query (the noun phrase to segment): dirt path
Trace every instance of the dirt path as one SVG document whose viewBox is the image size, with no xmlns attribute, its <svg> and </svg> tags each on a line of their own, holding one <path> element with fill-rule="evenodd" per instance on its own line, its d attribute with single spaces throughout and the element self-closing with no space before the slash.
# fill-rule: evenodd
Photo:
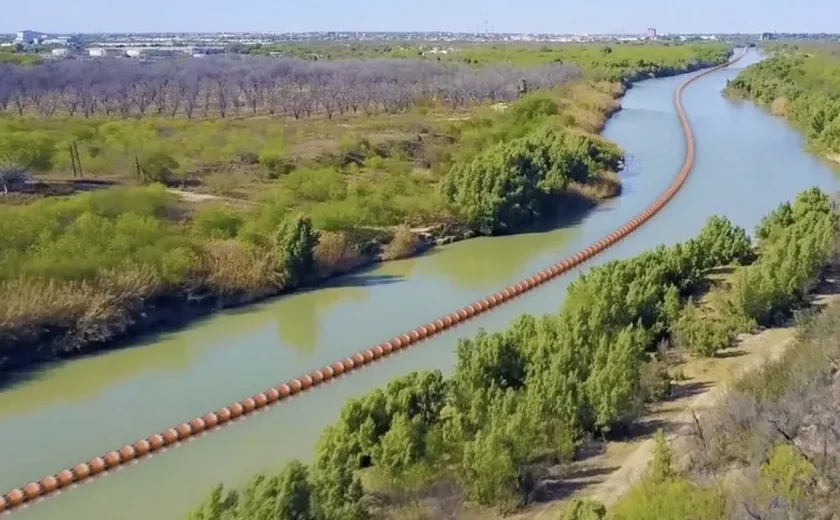
<svg viewBox="0 0 840 520">
<path fill-rule="evenodd" d="M 187 202 L 198 203 L 209 201 L 215 201 L 231 203 L 241 205 L 251 205 L 255 202 L 248 200 L 218 196 L 210 194 L 201 194 L 173 188 L 167 188 L 166 191 L 175 195 Z"/>
<path fill-rule="evenodd" d="M 712 386 L 689 399 L 683 404 L 681 412 L 662 421 L 659 425 L 667 432 L 666 437 L 674 447 L 676 453 L 680 453 L 680 442 L 693 434 L 695 422 L 694 416 L 700 417 L 721 402 L 727 393 L 728 384 L 770 360 L 778 359 L 794 339 L 795 329 L 791 328 L 771 329 L 745 339 L 733 353 L 738 353 L 738 357 L 745 357 L 745 361 L 731 368 L 731 376 L 724 381 Z M 639 480 L 647 469 L 652 458 L 655 440 L 648 438 L 628 456 L 617 470 L 608 475 L 604 481 L 594 486 L 587 495 L 609 506 L 626 493 L 633 483 Z"/>
<path fill-rule="evenodd" d="M 637 422 L 639 434 L 627 440 L 610 442 L 600 448 L 596 453 L 573 464 L 563 482 L 566 492 L 562 498 L 532 507 L 513 517 L 517 520 L 555 520 L 571 498 L 591 498 L 610 506 L 623 496 L 645 473 L 652 458 L 654 445 L 653 432 L 661 428 L 677 454 L 688 452 L 688 440 L 694 433 L 695 416 L 700 417 L 723 401 L 730 384 L 745 374 L 756 369 L 768 361 L 778 359 L 795 340 L 796 327 L 766 329 L 758 334 L 742 335 L 736 346 L 713 359 L 692 359 L 679 366 L 687 378 L 678 385 L 675 397 L 660 404 Z M 840 299 L 840 279 L 832 278 L 817 294 L 813 303 L 818 309 Z"/>
<path fill-rule="evenodd" d="M 682 411 L 663 423 L 663 429 L 667 432 L 666 437 L 676 454 L 687 453 L 687 439 L 694 434 L 695 416 L 699 417 L 722 402 L 726 395 L 729 385 L 744 375 L 760 367 L 766 362 L 778 360 L 795 339 L 796 327 L 769 329 L 754 335 L 744 335 L 735 349 L 728 353 L 730 359 L 744 357 L 741 363 L 733 363 L 728 368 L 729 373 L 683 404 Z M 652 458 L 654 439 L 648 438 L 613 472 L 602 482 L 592 487 L 587 495 L 609 506 L 626 493 L 633 483 L 637 481 L 647 469 Z M 839 279 L 833 278 L 827 281 L 826 291 L 817 294 L 813 303 L 816 308 L 822 308 L 839 298 L 837 291 Z"/>
</svg>

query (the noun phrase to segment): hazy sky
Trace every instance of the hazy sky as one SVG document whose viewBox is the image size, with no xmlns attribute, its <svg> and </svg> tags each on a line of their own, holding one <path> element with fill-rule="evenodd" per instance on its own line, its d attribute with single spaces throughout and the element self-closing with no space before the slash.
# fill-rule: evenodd
<svg viewBox="0 0 840 520">
<path fill-rule="evenodd" d="M 751 32 L 776 31 L 803 32 L 840 32 L 840 0 L 413 0 L 244 0 L 72 0 L 2 0 L 3 6 L 0 18 L 0 32 L 13 32 L 23 29 L 51 32 L 251 31 L 281 31 L 406 30 L 483 31 L 485 27 L 501 32 L 528 32 L 595 33 L 616 32 L 637 33 L 654 26 L 661 32 Z"/>
</svg>

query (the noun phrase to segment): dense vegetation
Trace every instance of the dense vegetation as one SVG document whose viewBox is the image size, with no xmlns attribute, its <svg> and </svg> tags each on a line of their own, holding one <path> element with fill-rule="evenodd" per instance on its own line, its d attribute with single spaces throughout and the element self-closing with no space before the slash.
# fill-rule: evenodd
<svg viewBox="0 0 840 520">
<path fill-rule="evenodd" d="M 828 196 L 813 188 L 766 217 L 756 232 L 757 242 L 751 243 L 744 231 L 720 217 L 713 217 L 697 237 L 672 247 L 661 247 L 631 259 L 610 262 L 591 271 L 569 286 L 567 297 L 558 315 L 541 317 L 521 316 L 508 331 L 491 334 L 483 332 L 458 344 L 456 371 L 449 379 L 436 372 L 417 372 L 392 380 L 387 387 L 345 404 L 338 422 L 323 433 L 313 462 L 308 468 L 295 461 L 275 477 L 256 477 L 241 494 L 218 487 L 190 517 L 195 520 L 262 518 L 254 511 L 270 511 L 274 518 L 349 519 L 390 512 L 399 517 L 400 497 L 423 496 L 425 506 L 450 507 L 447 493 L 474 505 L 509 511 L 544 496 L 544 485 L 565 462 L 572 460 L 581 441 L 590 435 L 608 435 L 632 422 L 646 404 L 664 395 L 671 378 L 655 353 L 665 339 L 707 356 L 729 346 L 736 333 L 789 314 L 806 300 L 806 295 L 833 254 L 839 219 Z M 737 265 L 733 279 L 710 290 L 718 295 L 693 302 L 692 297 L 708 292 L 706 275 L 717 267 Z M 385 495 L 386 512 L 366 498 L 362 475 L 367 486 Z M 667 496 L 682 496 L 688 488 L 674 483 Z M 579 514 L 597 514 L 598 506 L 581 504 Z M 692 504 L 714 503 L 713 499 L 702 496 Z M 426 511 L 436 519 L 452 512 Z M 671 470 L 661 470 L 664 479 Z"/>
<path fill-rule="evenodd" d="M 746 97 L 770 108 L 774 113 L 785 117 L 806 133 L 811 146 L 816 152 L 840 161 L 840 56 L 836 48 L 816 47 L 803 50 L 795 47 L 784 46 L 777 48 L 773 56 L 747 68 L 728 84 L 727 91 L 732 95 Z"/>
</svg>

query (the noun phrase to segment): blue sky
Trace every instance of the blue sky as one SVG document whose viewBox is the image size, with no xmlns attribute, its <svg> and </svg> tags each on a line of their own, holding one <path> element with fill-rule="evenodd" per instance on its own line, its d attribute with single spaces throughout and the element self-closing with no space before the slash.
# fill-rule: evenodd
<svg viewBox="0 0 840 520">
<path fill-rule="evenodd" d="M 765 31 L 822 32 L 840 31 L 840 0 L 515 0 L 304 0 L 296 3 L 285 0 L 249 0 L 236 2 L 229 0 L 31 0 L 3 0 L 0 33 L 26 29 L 53 32 L 237 31 L 420 30 L 473 31 L 487 27 L 500 32 L 616 32 L 637 33 L 653 26 L 661 32 L 760 32 Z"/>
</svg>

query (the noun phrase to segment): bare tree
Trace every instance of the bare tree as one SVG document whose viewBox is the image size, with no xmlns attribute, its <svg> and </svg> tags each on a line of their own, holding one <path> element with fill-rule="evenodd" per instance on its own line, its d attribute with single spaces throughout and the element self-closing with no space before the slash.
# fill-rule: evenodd
<svg viewBox="0 0 840 520">
<path fill-rule="evenodd" d="M 114 59 L 63 61 L 25 67 L 0 64 L 0 111 L 14 105 L 20 115 L 32 109 L 49 118 L 59 106 L 70 116 L 81 115 L 88 117 L 97 114 L 141 117 L 150 112 L 192 118 L 197 107 L 202 105 L 205 117 L 226 117 L 231 110 L 238 115 L 244 106 L 251 113 L 283 114 L 298 118 L 324 113 L 331 118 L 337 112 L 395 113 L 407 110 L 421 98 L 460 108 L 475 102 L 512 100 L 518 96 L 520 81 L 525 81 L 531 91 L 561 84 L 579 76 L 580 70 L 573 66 L 554 64 L 525 69 L 502 66 L 480 70 L 420 60 L 396 59 L 326 61 L 248 57 L 216 56 L 143 62 Z"/>
</svg>

